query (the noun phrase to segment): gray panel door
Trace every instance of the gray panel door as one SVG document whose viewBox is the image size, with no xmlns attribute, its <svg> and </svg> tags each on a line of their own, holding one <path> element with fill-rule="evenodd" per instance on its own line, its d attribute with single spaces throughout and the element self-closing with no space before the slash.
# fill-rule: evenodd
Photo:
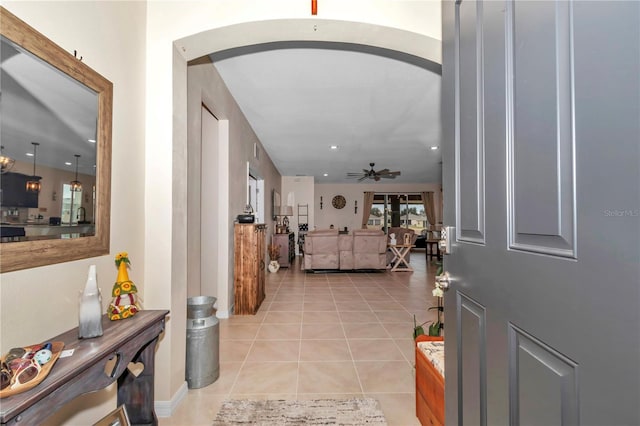
<svg viewBox="0 0 640 426">
<path fill-rule="evenodd" d="M 452 142 L 443 145 L 445 225 L 456 226 L 452 252 L 445 257 L 445 270 L 451 274 L 451 288 L 445 295 L 446 423 L 464 425 L 640 425 L 640 1 L 443 1 L 443 123 L 445 140 Z"/>
</svg>

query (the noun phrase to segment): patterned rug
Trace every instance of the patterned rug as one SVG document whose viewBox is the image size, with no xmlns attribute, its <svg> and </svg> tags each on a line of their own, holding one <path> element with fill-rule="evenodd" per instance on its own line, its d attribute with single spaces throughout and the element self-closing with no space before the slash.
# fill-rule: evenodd
<svg viewBox="0 0 640 426">
<path fill-rule="evenodd" d="M 377 400 L 370 398 L 355 398 L 338 400 L 331 399 L 309 400 L 225 400 L 213 423 L 214 426 L 250 425 L 267 426 L 322 425 L 338 425 L 351 426 L 368 425 L 383 426 L 387 425 L 384 415 L 380 409 Z"/>
</svg>

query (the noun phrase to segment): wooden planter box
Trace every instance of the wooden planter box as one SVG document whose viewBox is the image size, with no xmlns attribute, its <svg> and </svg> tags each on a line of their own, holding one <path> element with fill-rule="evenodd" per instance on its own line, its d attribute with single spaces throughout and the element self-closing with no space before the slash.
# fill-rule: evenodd
<svg viewBox="0 0 640 426">
<path fill-rule="evenodd" d="M 421 335 L 416 338 L 415 354 L 416 370 L 416 374 L 415 378 L 416 384 L 416 415 L 423 426 L 428 425 L 444 425 L 445 421 L 444 410 L 444 378 L 422 351 L 418 348 L 417 343 L 424 341 L 444 341 L 443 337 Z"/>
</svg>

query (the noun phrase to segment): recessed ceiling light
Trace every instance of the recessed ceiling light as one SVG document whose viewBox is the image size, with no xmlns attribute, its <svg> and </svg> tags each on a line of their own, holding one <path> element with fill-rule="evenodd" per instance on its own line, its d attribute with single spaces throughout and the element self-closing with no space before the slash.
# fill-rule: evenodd
<svg viewBox="0 0 640 426">
<path fill-rule="evenodd" d="M 331 145 L 330 148 L 332 150 L 337 150 L 338 148 L 338 146 L 336 145 Z"/>
<path fill-rule="evenodd" d="M 69 166 L 73 164 L 70 162 L 65 162 L 65 165 Z"/>
<path fill-rule="evenodd" d="M 431 146 L 430 149 L 432 150 L 436 150 L 440 148 L 437 146 Z"/>
<path fill-rule="evenodd" d="M 88 142 L 92 143 L 96 143 L 96 140 L 92 139 L 88 139 Z"/>
<path fill-rule="evenodd" d="M 328 173 L 324 173 L 323 176 L 326 177 L 328 176 Z"/>
<path fill-rule="evenodd" d="M 32 153 L 28 153 L 30 152 L 26 153 L 26 156 L 32 157 L 35 155 Z"/>
</svg>

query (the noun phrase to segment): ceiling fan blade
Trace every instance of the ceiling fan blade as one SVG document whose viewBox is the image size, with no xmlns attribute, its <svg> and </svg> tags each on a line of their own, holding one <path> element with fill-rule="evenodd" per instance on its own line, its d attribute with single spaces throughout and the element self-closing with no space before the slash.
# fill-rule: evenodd
<svg viewBox="0 0 640 426">
<path fill-rule="evenodd" d="M 378 176 L 381 178 L 390 179 L 395 179 L 396 175 L 389 174 L 386 174 Z"/>
<path fill-rule="evenodd" d="M 377 175 L 375 177 L 374 175 L 374 180 L 377 181 L 379 181 L 381 177 Z"/>
<path fill-rule="evenodd" d="M 376 174 L 380 174 L 380 175 L 389 173 L 391 171 L 387 168 L 381 170 L 377 172 L 376 173 Z"/>
<path fill-rule="evenodd" d="M 364 175 L 361 173 L 347 173 L 347 176 L 358 177 Z"/>
<path fill-rule="evenodd" d="M 359 182 L 360 182 L 368 178 L 368 176 L 363 176 L 359 178 L 358 181 Z"/>
</svg>

